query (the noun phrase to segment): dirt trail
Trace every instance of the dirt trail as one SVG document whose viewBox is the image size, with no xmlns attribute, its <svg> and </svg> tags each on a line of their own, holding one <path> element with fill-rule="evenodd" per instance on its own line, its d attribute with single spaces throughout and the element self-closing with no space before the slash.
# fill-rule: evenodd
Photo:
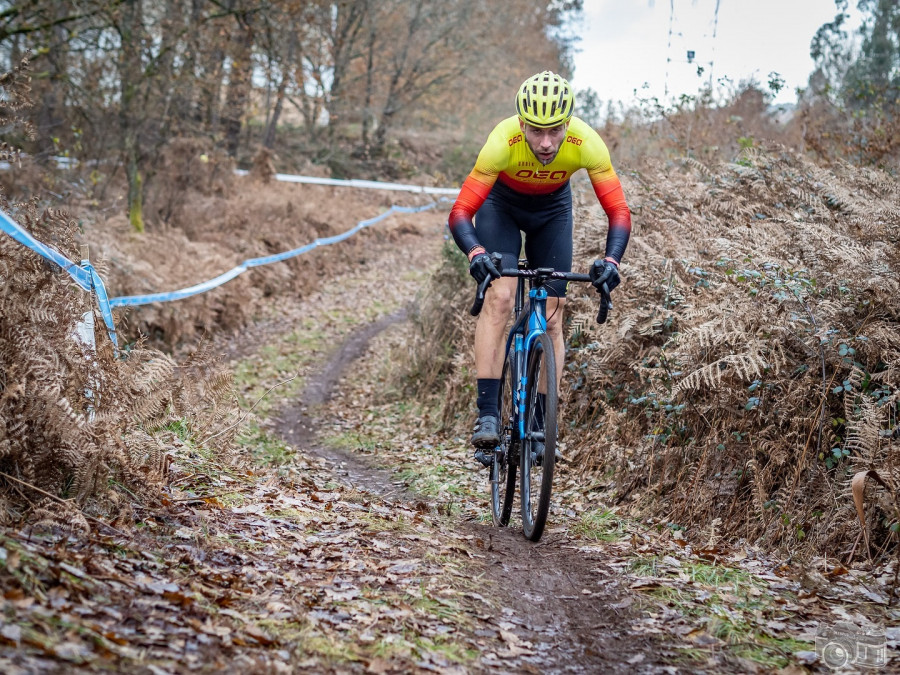
<svg viewBox="0 0 900 675">
<path fill-rule="evenodd" d="M 309 379 L 302 393 L 294 403 L 287 406 L 279 413 L 276 429 L 285 441 L 314 453 L 327 461 L 346 486 L 383 496 L 400 494 L 402 481 L 395 481 L 389 471 L 371 465 L 352 453 L 329 447 L 317 441 L 320 420 L 315 414 L 317 408 L 332 396 L 339 380 L 347 368 L 365 351 L 372 337 L 394 324 L 406 319 L 407 313 L 403 308 L 383 317 L 354 333 L 343 343 L 318 372 Z"/>
<path fill-rule="evenodd" d="M 487 606 L 486 623 L 496 626 L 513 649 L 502 659 L 490 651 L 479 656 L 478 669 L 489 670 L 553 673 L 645 673 L 672 672 L 663 664 L 664 650 L 658 639 L 636 632 L 631 624 L 640 621 L 633 597 L 620 586 L 617 572 L 594 551 L 585 550 L 562 533 L 549 533 L 537 544 L 527 541 L 516 528 L 501 529 L 448 516 L 443 524 L 458 537 L 474 542 L 476 552 L 469 569 L 479 591 L 473 595 Z M 422 504 L 422 497 L 406 490 L 393 472 L 368 457 L 325 445 L 318 438 L 323 424 L 321 406 L 335 394 L 340 379 L 364 352 L 372 338 L 407 317 L 401 309 L 381 318 L 353 333 L 307 381 L 303 394 L 279 413 L 276 430 L 284 439 L 326 460 L 339 480 L 349 487 L 371 494 L 373 499 L 388 497 Z M 515 654 L 517 642 L 522 653 Z"/>
</svg>

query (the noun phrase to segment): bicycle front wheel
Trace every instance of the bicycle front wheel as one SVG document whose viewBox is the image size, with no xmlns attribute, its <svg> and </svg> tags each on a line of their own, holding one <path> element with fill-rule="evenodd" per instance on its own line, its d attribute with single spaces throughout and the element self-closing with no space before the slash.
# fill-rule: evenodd
<svg viewBox="0 0 900 675">
<path fill-rule="evenodd" d="M 493 521 L 496 526 L 505 527 L 509 523 L 513 504 L 518 456 L 517 430 L 515 426 L 516 415 L 514 407 L 516 382 L 515 351 L 511 345 L 504 362 L 499 392 L 500 434 L 500 443 L 495 450 L 490 474 L 491 486 L 491 508 Z"/>
<path fill-rule="evenodd" d="M 524 534 L 529 540 L 538 541 L 544 530 L 549 510 L 556 451 L 558 397 L 556 383 L 556 368 L 553 344 L 548 334 L 541 334 L 535 339 L 529 354 L 526 387 L 526 401 L 524 427 L 525 435 L 522 439 L 520 490 L 521 508 Z"/>
</svg>

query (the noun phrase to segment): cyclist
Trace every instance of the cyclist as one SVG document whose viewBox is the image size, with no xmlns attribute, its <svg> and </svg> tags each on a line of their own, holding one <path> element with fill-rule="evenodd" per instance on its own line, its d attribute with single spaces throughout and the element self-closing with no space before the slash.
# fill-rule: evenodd
<svg viewBox="0 0 900 675">
<path fill-rule="evenodd" d="M 475 342 L 478 418 L 471 441 L 476 449 L 475 458 L 487 467 L 491 463 L 491 451 L 499 441 L 498 395 L 502 371 L 505 327 L 514 305 L 516 278 L 499 277 L 499 268 L 516 268 L 524 234 L 525 255 L 533 268 L 548 267 L 571 272 L 573 249 L 572 199 L 569 180 L 578 169 L 585 168 L 609 223 L 604 259 L 594 261 L 590 269 L 591 282 L 599 290 L 605 282 L 610 291 L 620 283 L 618 268 L 630 237 L 631 215 L 619 180 L 613 168 L 607 147 L 597 132 L 573 114 L 574 96 L 568 80 L 547 70 L 527 79 L 516 92 L 516 114 L 500 122 L 491 132 L 462 188 L 449 216 L 449 228 L 456 244 L 469 259 L 470 273 L 479 284 L 488 276 L 493 279 L 476 325 Z M 550 282 L 547 301 L 548 331 L 553 341 L 558 375 L 563 371 L 564 347 L 562 329 L 566 282 Z"/>
</svg>

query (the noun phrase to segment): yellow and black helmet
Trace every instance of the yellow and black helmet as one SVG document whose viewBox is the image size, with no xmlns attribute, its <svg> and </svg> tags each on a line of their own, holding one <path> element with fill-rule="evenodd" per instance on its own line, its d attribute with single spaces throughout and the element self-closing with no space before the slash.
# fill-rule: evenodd
<svg viewBox="0 0 900 675">
<path fill-rule="evenodd" d="M 546 128 L 556 126 L 567 121 L 572 117 L 574 108 L 574 95 L 570 84 L 566 79 L 550 71 L 545 71 L 529 78 L 519 88 L 516 99 L 517 115 L 524 121 L 536 127 Z"/>
</svg>

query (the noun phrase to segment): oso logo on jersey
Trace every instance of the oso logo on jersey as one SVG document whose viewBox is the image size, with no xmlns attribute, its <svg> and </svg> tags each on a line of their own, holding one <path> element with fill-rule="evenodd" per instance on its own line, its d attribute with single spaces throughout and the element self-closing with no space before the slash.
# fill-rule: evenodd
<svg viewBox="0 0 900 675">
<path fill-rule="evenodd" d="M 566 170 L 558 170 L 554 171 L 544 170 L 539 170 L 535 171 L 528 169 L 521 169 L 514 174 L 518 178 L 526 178 L 541 180 L 561 180 L 565 179 L 568 173 Z"/>
</svg>

